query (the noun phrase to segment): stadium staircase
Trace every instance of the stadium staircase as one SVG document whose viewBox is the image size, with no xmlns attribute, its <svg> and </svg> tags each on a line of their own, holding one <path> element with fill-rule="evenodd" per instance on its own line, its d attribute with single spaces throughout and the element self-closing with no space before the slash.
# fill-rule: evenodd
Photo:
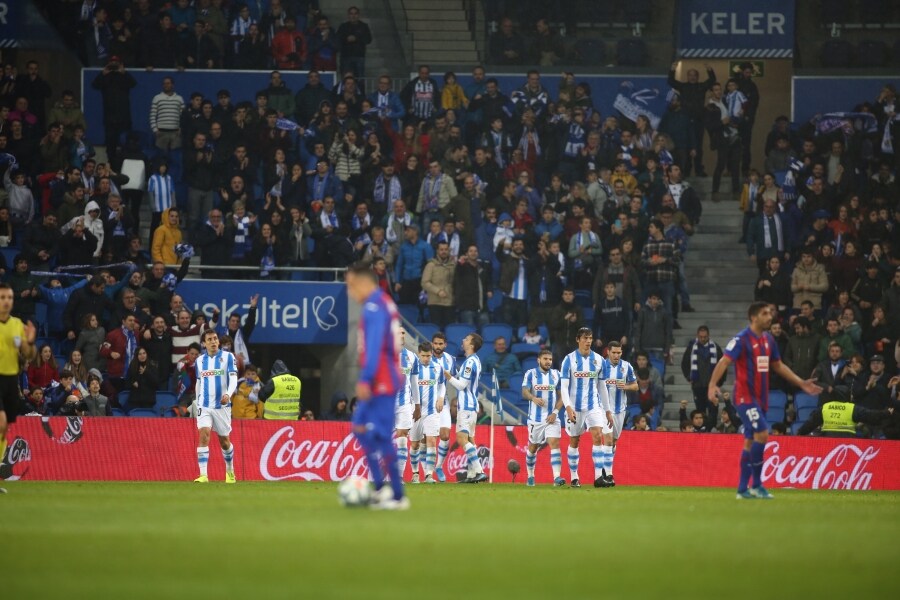
<svg viewBox="0 0 900 600">
<path fill-rule="evenodd" d="M 692 392 L 681 371 L 681 362 L 686 346 L 696 335 L 697 326 L 705 325 L 709 326 L 711 339 L 724 348 L 728 340 L 747 325 L 746 309 L 753 298 L 753 289 L 757 276 L 756 266 L 748 258 L 745 245 L 739 243 L 743 214 L 739 211 L 737 199 L 724 194 L 719 195 L 720 202 L 711 201 L 711 178 L 691 179 L 691 184 L 703 199 L 703 213 L 700 226 L 689 242 L 686 266 L 686 272 L 694 313 L 680 313 L 678 321 L 682 328 L 674 331 L 675 347 L 673 353 L 674 365 L 667 366 L 665 375 L 666 401 L 662 416 L 662 424 L 677 432 L 679 425 L 679 402 L 683 399 L 688 401 L 688 412 L 694 408 Z M 730 389 L 734 376 L 730 371 L 726 389 Z"/>
<path fill-rule="evenodd" d="M 457 65 L 459 69 L 466 65 L 473 66 L 479 63 L 479 57 L 470 22 L 470 12 L 466 10 L 466 3 L 461 0 L 401 0 L 405 11 L 406 27 L 412 38 L 412 48 L 413 64 L 426 64 Z M 440 73 L 435 73 L 434 77 L 439 77 Z"/>
</svg>

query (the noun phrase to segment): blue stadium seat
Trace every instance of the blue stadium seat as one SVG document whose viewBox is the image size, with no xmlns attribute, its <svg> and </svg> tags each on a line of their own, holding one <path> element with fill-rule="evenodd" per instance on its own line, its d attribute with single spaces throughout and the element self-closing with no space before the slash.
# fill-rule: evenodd
<svg viewBox="0 0 900 600">
<path fill-rule="evenodd" d="M 666 369 L 665 361 L 655 358 L 651 357 L 649 363 L 659 371 L 661 377 L 664 379 L 665 375 Z"/>
<path fill-rule="evenodd" d="M 472 325 L 460 323 L 451 323 L 446 327 L 444 332 L 447 338 L 448 343 L 452 343 L 460 347 L 464 338 L 471 333 L 477 331 L 477 327 Z"/>
<path fill-rule="evenodd" d="M 770 406 L 766 412 L 766 419 L 770 425 L 777 423 L 783 423 L 785 418 L 785 409 L 781 407 L 774 407 L 770 405 Z"/>
<path fill-rule="evenodd" d="M 768 405 L 769 410 L 774 407 L 784 409 L 787 405 L 787 396 L 785 392 L 778 390 L 770 390 L 769 394 Z"/>
<path fill-rule="evenodd" d="M 593 307 L 582 307 L 583 313 L 583 318 L 587 327 L 593 328 L 594 322 L 595 313 Z"/>
<path fill-rule="evenodd" d="M 44 335 L 49 335 L 48 310 L 46 303 L 42 302 L 37 302 L 35 305 L 35 317 L 34 315 L 35 324 L 38 333 Z"/>
<path fill-rule="evenodd" d="M 548 328 L 544 325 L 538 325 L 538 333 L 545 341 L 549 339 L 549 333 Z M 520 326 L 517 331 L 518 338 L 523 339 L 525 335 L 527 330 L 527 326 Z"/>
<path fill-rule="evenodd" d="M 35 346 L 39 351 L 44 345 L 49 345 L 55 355 L 59 355 L 59 344 L 55 339 L 46 337 L 37 337 L 35 341 Z"/>
<path fill-rule="evenodd" d="M 626 410 L 626 418 L 625 429 L 633 429 L 634 425 L 633 420 L 638 416 L 642 414 L 641 410 L 640 405 L 636 404 L 627 405 Z"/>
<path fill-rule="evenodd" d="M 825 68 L 846 68 L 850 66 L 851 62 L 851 44 L 845 40 L 839 39 L 831 39 L 823 43 L 822 50 L 822 63 Z"/>
<path fill-rule="evenodd" d="M 8 271 L 11 272 L 14 268 L 14 260 L 15 256 L 19 254 L 20 250 L 15 248 L 9 247 L 0 248 L 0 252 L 3 255 L 7 265 Z"/>
<path fill-rule="evenodd" d="M 799 430 L 803 424 L 803 422 L 794 422 L 791 426 L 791 432 L 790 430 L 791 435 L 799 435 Z"/>
<path fill-rule="evenodd" d="M 117 398 L 119 405 L 126 411 L 128 411 L 128 402 L 130 398 L 130 392 L 124 391 L 118 393 Z"/>
<path fill-rule="evenodd" d="M 415 327 L 419 332 L 426 340 L 430 342 L 434 334 L 440 331 L 440 328 L 436 324 L 430 323 L 420 323 L 415 325 Z"/>
<path fill-rule="evenodd" d="M 417 323 L 419 314 L 419 310 L 418 306 L 410 304 L 397 304 L 398 311 L 402 317 L 408 321 L 413 324 Z"/>
<path fill-rule="evenodd" d="M 818 407 L 820 397 L 803 393 L 796 393 L 794 396 L 794 408 L 797 413 L 797 422 L 803 423 L 807 421 L 814 410 Z"/>
<path fill-rule="evenodd" d="M 487 306 L 488 311 L 491 315 L 495 315 L 497 311 L 501 308 L 503 299 L 503 294 L 498 288 L 494 288 L 493 292 L 492 297 L 488 299 Z"/>
<path fill-rule="evenodd" d="M 521 397 L 521 390 L 501 389 L 500 391 L 500 395 L 504 404 L 508 405 L 519 406 L 519 402 Z"/>
<path fill-rule="evenodd" d="M 616 50 L 617 64 L 620 66 L 635 66 L 639 67 L 645 65 L 647 51 L 646 50 L 646 45 L 642 40 L 638 39 L 628 38 L 617 41 Z"/>
<path fill-rule="evenodd" d="M 516 343 L 511 346 L 510 351 L 518 357 L 520 361 L 524 358 L 537 356 L 541 349 L 540 345 L 536 344 Z"/>
<path fill-rule="evenodd" d="M 594 38 L 583 38 L 576 41 L 574 45 L 574 49 L 575 55 L 579 64 L 587 66 L 598 66 L 606 64 L 606 47 L 602 40 Z"/>
<path fill-rule="evenodd" d="M 128 416 L 133 417 L 158 417 L 159 413 L 155 412 L 153 408 L 136 408 L 128 411 Z"/>
<path fill-rule="evenodd" d="M 512 326 L 503 323 L 485 324 L 481 329 L 481 334 L 485 345 L 492 345 L 495 340 L 500 337 L 503 337 L 507 340 L 508 347 L 511 342 L 513 334 Z"/>
<path fill-rule="evenodd" d="M 177 398 L 174 393 L 163 391 L 157 391 L 156 396 L 156 401 L 153 410 L 156 411 L 157 415 L 162 414 L 164 410 L 177 404 Z"/>
<path fill-rule="evenodd" d="M 518 372 L 513 374 L 509 378 L 509 389 L 517 392 L 521 393 L 522 384 L 524 379 L 524 372 Z"/>
<path fill-rule="evenodd" d="M 589 290 L 575 290 L 575 303 L 583 307 L 588 308 L 592 308 L 593 304 L 592 295 Z"/>
<path fill-rule="evenodd" d="M 538 362 L 536 357 L 528 357 L 521 361 L 523 372 L 526 372 L 530 370 L 538 368 Z"/>
<path fill-rule="evenodd" d="M 113 417 L 117 417 L 126 416 L 126 412 L 124 410 L 117 408 L 112 408 L 111 410 L 111 414 Z"/>
<path fill-rule="evenodd" d="M 888 49 L 885 43 L 879 40 L 866 40 L 859 42 L 858 46 L 857 65 L 862 68 L 877 68 L 886 66 L 888 61 Z"/>
</svg>

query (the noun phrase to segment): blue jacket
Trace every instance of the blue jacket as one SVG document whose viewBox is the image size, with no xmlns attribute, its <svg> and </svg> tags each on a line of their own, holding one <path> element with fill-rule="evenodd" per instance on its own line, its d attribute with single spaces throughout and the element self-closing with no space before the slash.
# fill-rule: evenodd
<svg viewBox="0 0 900 600">
<path fill-rule="evenodd" d="M 319 178 L 318 174 L 309 176 L 307 182 L 307 201 L 310 203 L 316 200 L 322 200 L 326 197 L 332 197 L 335 201 L 336 206 L 341 207 L 345 204 L 343 186 L 342 182 L 333 172 L 329 171 L 324 180 L 319 186 L 316 185 Z"/>
<path fill-rule="evenodd" d="M 680 251 L 683 257 L 687 250 L 688 240 L 688 235 L 681 226 L 673 225 L 664 231 L 664 235 L 665 239 L 671 242 L 675 245 L 676 249 Z"/>
<path fill-rule="evenodd" d="M 495 351 L 491 350 L 491 352 L 485 356 L 483 361 L 484 369 L 484 373 L 489 373 L 493 370 L 496 370 L 498 381 L 509 383 L 510 377 L 514 374 L 522 371 L 522 367 L 518 358 L 508 350 L 502 355 L 498 355 Z"/>
<path fill-rule="evenodd" d="M 60 332 L 64 331 L 63 313 L 71 295 L 75 291 L 87 285 L 91 278 L 82 278 L 77 282 L 67 287 L 53 288 L 45 284 L 40 285 L 41 298 L 47 305 L 48 310 L 47 315 L 48 332 Z"/>
<path fill-rule="evenodd" d="M 388 91 L 388 104 L 385 113 L 379 116 L 393 120 L 402 119 L 406 113 L 403 103 L 398 94 L 392 91 Z M 368 99 L 374 108 L 378 108 L 378 95 L 380 94 L 376 91 L 368 95 Z"/>
<path fill-rule="evenodd" d="M 421 279 L 425 265 L 433 256 L 433 248 L 420 237 L 415 244 L 405 241 L 401 244 L 399 254 L 396 261 L 395 274 L 395 281 L 400 282 Z"/>
<path fill-rule="evenodd" d="M 552 241 L 558 240 L 563 233 L 563 226 L 555 219 L 548 224 L 542 219 L 534 226 L 534 232 L 537 237 L 542 237 L 544 233 L 549 233 L 550 239 Z"/>
</svg>

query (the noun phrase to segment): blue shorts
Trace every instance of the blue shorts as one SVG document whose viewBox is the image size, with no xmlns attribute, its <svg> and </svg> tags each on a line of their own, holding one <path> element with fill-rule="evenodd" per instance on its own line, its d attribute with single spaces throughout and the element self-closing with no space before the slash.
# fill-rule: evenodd
<svg viewBox="0 0 900 600">
<path fill-rule="evenodd" d="M 376 396 L 367 401 L 358 402 L 352 416 L 352 422 L 354 426 L 363 425 L 374 439 L 391 439 L 393 435 L 395 415 L 394 407 L 395 403 L 395 396 Z"/>
<path fill-rule="evenodd" d="M 757 402 L 747 404 L 736 405 L 736 409 L 741 419 L 744 430 L 744 437 L 747 439 L 753 439 L 753 434 L 768 431 L 769 426 L 764 413 Z"/>
</svg>

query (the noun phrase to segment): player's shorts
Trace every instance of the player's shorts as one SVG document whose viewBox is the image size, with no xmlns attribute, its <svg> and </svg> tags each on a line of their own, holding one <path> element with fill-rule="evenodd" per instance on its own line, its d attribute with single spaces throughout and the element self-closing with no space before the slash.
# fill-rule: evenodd
<svg viewBox="0 0 900 600">
<path fill-rule="evenodd" d="M 756 402 L 751 402 L 753 403 L 736 405 L 735 407 L 743 425 L 745 439 L 753 439 L 753 434 L 768 431 L 769 425 L 765 417 L 765 413 Z"/>
<path fill-rule="evenodd" d="M 413 413 L 414 407 L 410 402 L 406 404 L 395 408 L 395 417 L 394 426 L 395 430 L 410 430 L 413 425 Z"/>
<path fill-rule="evenodd" d="M 566 419 L 566 431 L 569 436 L 579 436 L 589 429 L 596 427 L 600 427 L 603 434 L 608 434 L 612 432 L 612 426 L 607 419 L 605 412 L 600 408 L 595 408 L 588 411 L 576 411 L 576 421 L 573 423 Z"/>
<path fill-rule="evenodd" d="M 624 428 L 625 420 L 627 414 L 624 410 L 618 413 L 613 413 L 613 421 L 612 425 L 615 438 L 618 439 L 621 435 Z"/>
<path fill-rule="evenodd" d="M 532 421 L 528 420 L 529 444 L 541 445 L 551 438 L 559 439 L 561 436 L 561 427 L 559 417 L 552 423 Z"/>
<path fill-rule="evenodd" d="M 439 421 L 440 423 L 440 428 L 445 429 L 450 429 L 452 426 L 451 414 L 450 409 L 450 402 L 449 398 L 445 398 L 445 403 L 442 411 L 439 413 L 440 417 Z"/>
<path fill-rule="evenodd" d="M 216 432 L 219 436 L 226 436 L 230 434 L 232 430 L 232 410 L 230 405 L 218 409 L 202 408 L 198 408 L 197 425 L 198 429 L 203 428 L 210 428 Z"/>
<path fill-rule="evenodd" d="M 438 437 L 441 429 L 440 417 L 440 413 L 435 413 L 430 415 L 424 416 L 419 420 L 422 422 L 422 431 L 426 437 Z"/>
<path fill-rule="evenodd" d="M 457 415 L 456 431 L 468 433 L 470 437 L 474 437 L 477 420 L 477 411 L 458 410 Z"/>
<path fill-rule="evenodd" d="M 420 417 L 417 421 L 414 420 L 411 427 L 409 431 L 409 439 L 414 442 L 421 442 L 424 438 L 424 417 Z"/>
<path fill-rule="evenodd" d="M 0 411 L 5 412 L 8 423 L 14 423 L 21 409 L 21 401 L 18 383 L 18 377 L 14 375 L 0 375 Z"/>
</svg>

